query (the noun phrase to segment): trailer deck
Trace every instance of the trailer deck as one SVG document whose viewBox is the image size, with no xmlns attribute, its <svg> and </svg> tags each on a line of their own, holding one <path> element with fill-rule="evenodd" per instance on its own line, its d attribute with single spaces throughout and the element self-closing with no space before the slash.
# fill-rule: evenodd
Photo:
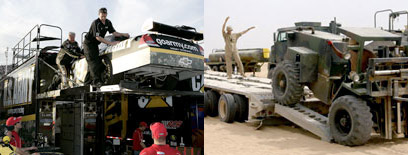
<svg viewBox="0 0 408 155">
<path fill-rule="evenodd" d="M 205 89 L 215 91 L 221 94 L 226 94 L 224 93 L 243 95 L 248 99 L 248 120 L 245 122 L 258 122 L 262 126 L 262 121 L 271 117 L 281 116 L 316 135 L 325 141 L 331 141 L 332 139 L 329 128 L 328 122 L 328 118 L 304 106 L 300 103 L 290 106 L 283 105 L 276 103 L 273 96 L 271 84 L 271 80 L 266 78 L 254 77 L 244 77 L 237 75 L 233 75 L 231 79 L 227 79 L 227 73 L 211 71 L 205 71 L 204 78 L 205 82 L 204 85 Z M 303 102 L 314 102 L 319 101 L 318 99 L 308 95 Z"/>
</svg>

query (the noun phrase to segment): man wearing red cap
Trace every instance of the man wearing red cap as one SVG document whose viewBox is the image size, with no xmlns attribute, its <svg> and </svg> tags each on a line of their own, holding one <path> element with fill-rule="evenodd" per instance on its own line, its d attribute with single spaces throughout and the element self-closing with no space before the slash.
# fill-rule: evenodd
<svg viewBox="0 0 408 155">
<path fill-rule="evenodd" d="M 23 142 L 19 136 L 18 131 L 22 128 L 21 121 L 22 117 L 9 117 L 6 122 L 6 124 L 7 128 L 11 129 L 12 137 L 10 143 L 12 145 L 18 148 L 19 148 L 24 151 L 32 150 L 36 150 L 37 149 L 36 147 L 22 148 L 22 144 Z"/>
<path fill-rule="evenodd" d="M 158 122 L 154 123 L 155 124 L 150 125 L 150 129 L 152 132 L 152 137 L 154 141 L 154 144 L 151 146 L 147 148 L 143 149 L 140 155 L 180 155 L 182 154 L 178 151 L 172 148 L 168 145 L 166 143 L 167 130 L 163 124 Z"/>
<path fill-rule="evenodd" d="M 136 129 L 135 130 L 133 134 L 133 147 L 134 155 L 139 155 L 141 151 L 145 148 L 146 148 L 146 146 L 143 141 L 143 132 L 147 127 L 147 123 L 143 122 L 140 122 L 139 125 L 140 126 Z"/>
</svg>

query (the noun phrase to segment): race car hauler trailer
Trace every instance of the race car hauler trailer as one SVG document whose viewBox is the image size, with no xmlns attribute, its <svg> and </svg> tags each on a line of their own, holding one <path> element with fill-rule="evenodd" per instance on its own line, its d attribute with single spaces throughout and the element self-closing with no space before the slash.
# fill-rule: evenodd
<svg viewBox="0 0 408 155">
<path fill-rule="evenodd" d="M 198 124 L 203 118 L 199 116 L 199 109 L 203 109 L 203 94 L 199 91 L 188 91 L 166 90 L 148 89 L 144 88 L 140 89 L 128 89 L 134 86 L 123 84 L 103 86 L 97 91 L 93 91 L 91 87 L 87 86 L 69 89 L 51 91 L 38 95 L 38 102 L 41 108 L 40 120 L 45 119 L 46 107 L 55 107 L 56 115 L 55 120 L 61 120 L 57 124 L 61 130 L 60 139 L 56 139 L 61 145 L 61 151 L 65 154 L 123 154 L 129 152 L 128 145 L 132 146 L 132 135 L 134 130 L 138 127 L 137 124 L 142 121 L 149 123 L 158 122 L 162 122 L 168 130 L 168 144 L 174 147 L 180 147 L 187 148 L 189 154 L 192 150 L 196 154 L 204 148 L 198 147 L 196 138 L 192 138 L 199 130 L 203 130 L 203 126 Z M 146 143 L 150 143 L 148 139 L 151 137 L 149 132 L 144 132 Z M 42 135 L 52 133 L 52 130 L 44 131 Z M 201 85 L 201 82 L 195 84 Z"/>
<path fill-rule="evenodd" d="M 80 67 L 86 68 L 86 61 L 82 59 L 76 61 L 73 67 L 74 73 L 70 81 L 75 87 L 67 89 L 50 90 L 49 87 L 52 83 L 57 71 L 55 61 L 58 49 L 61 44 L 62 31 L 59 27 L 48 25 L 39 25 L 35 27 L 16 45 L 13 60 L 14 69 L 1 82 L 3 86 L 1 100 L 9 113 L 3 120 L 12 115 L 17 116 L 23 115 L 23 128 L 21 134 L 27 145 L 34 145 L 48 151 L 61 151 L 65 154 L 100 154 L 125 153 L 126 149 L 110 149 L 117 147 L 98 147 L 107 144 L 119 144 L 122 148 L 126 148 L 126 143 L 119 143 L 111 137 L 117 137 L 128 140 L 136 126 L 129 120 L 146 121 L 150 123 L 154 121 L 163 122 L 169 130 L 170 135 L 169 140 L 173 146 L 193 147 L 201 145 L 203 139 L 195 132 L 202 133 L 202 117 L 199 117 L 202 107 L 203 64 L 202 48 L 195 42 L 203 39 L 202 34 L 188 29 L 193 29 L 187 26 L 175 27 L 151 21 L 149 30 L 154 32 L 127 39 L 114 46 L 109 47 L 100 54 L 104 62 L 106 75 L 104 79 L 107 85 L 98 89 L 83 84 L 86 73 L 78 71 Z M 132 111 L 158 107 L 172 116 L 176 110 L 181 115 L 164 120 L 165 116 L 144 118 Z M 58 28 L 60 37 L 45 37 L 44 27 Z M 120 67 L 123 58 L 138 62 L 124 67 Z M 40 46 L 40 42 L 46 41 L 59 41 L 47 46 Z M 55 133 L 55 128 L 60 128 L 61 134 Z M 60 145 L 56 148 L 54 143 L 56 138 Z M 166 34 L 168 29 L 172 29 L 171 34 Z M 192 134 L 198 135 L 192 140 Z M 194 149 L 199 152 L 202 148 Z"/>
</svg>

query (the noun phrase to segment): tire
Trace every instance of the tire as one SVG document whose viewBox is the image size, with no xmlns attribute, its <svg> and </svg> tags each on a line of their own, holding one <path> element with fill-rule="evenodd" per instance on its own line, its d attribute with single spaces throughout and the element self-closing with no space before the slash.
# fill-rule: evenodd
<svg viewBox="0 0 408 155">
<path fill-rule="evenodd" d="M 284 61 L 280 63 L 274 68 L 274 71 L 272 77 L 272 89 L 274 96 L 274 97 L 280 104 L 291 105 L 295 104 L 299 102 L 303 94 L 303 86 L 298 82 L 299 76 L 299 69 L 297 69 L 293 63 L 286 61 Z"/>
<path fill-rule="evenodd" d="M 271 67 L 269 70 L 268 75 L 267 73 L 267 78 L 270 78 L 270 80 L 273 76 L 274 68 L 276 67 Z"/>
<path fill-rule="evenodd" d="M 103 56 L 102 58 L 102 62 L 105 66 L 104 70 L 103 70 L 101 78 L 102 78 L 104 84 L 112 84 L 113 74 L 113 69 L 111 61 L 108 56 Z"/>
<path fill-rule="evenodd" d="M 235 94 L 233 95 L 236 105 L 236 114 L 235 120 L 239 122 L 244 122 L 247 118 L 248 120 L 248 106 L 247 99 L 244 97 L 240 95 Z"/>
<path fill-rule="evenodd" d="M 218 109 L 220 120 L 227 123 L 231 123 L 234 122 L 236 111 L 236 104 L 234 100 L 234 97 L 230 94 L 222 94 L 220 98 L 218 104 Z"/>
<path fill-rule="evenodd" d="M 216 66 L 214 66 L 210 69 L 213 71 L 219 71 L 218 67 Z"/>
<path fill-rule="evenodd" d="M 226 65 L 223 65 L 219 66 L 219 71 L 222 72 L 226 72 Z"/>
<path fill-rule="evenodd" d="M 208 112 L 207 115 L 213 117 L 217 116 L 218 114 L 218 100 L 219 96 L 216 92 L 209 90 L 208 89 L 205 93 L 205 94 L 207 97 Z"/>
<path fill-rule="evenodd" d="M 209 112 L 209 106 L 208 93 L 205 93 L 204 96 L 204 116 L 207 116 Z"/>
<path fill-rule="evenodd" d="M 329 110 L 329 119 L 330 131 L 333 137 L 336 142 L 342 145 L 353 146 L 362 145 L 366 143 L 370 138 L 371 133 L 373 124 L 372 119 L 372 115 L 369 108 L 364 100 L 351 95 L 347 95 L 338 98 L 334 101 Z"/>
</svg>

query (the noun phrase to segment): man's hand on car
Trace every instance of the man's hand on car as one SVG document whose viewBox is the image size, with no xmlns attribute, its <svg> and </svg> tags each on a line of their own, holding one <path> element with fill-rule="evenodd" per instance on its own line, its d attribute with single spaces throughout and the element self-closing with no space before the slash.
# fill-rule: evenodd
<svg viewBox="0 0 408 155">
<path fill-rule="evenodd" d="M 111 44 L 112 46 L 118 44 L 120 42 L 118 41 L 113 41 L 115 42 L 110 42 L 110 46 Z"/>
<path fill-rule="evenodd" d="M 128 38 L 130 37 L 129 33 L 122 33 L 122 37 L 123 36 L 127 38 Z"/>
</svg>

